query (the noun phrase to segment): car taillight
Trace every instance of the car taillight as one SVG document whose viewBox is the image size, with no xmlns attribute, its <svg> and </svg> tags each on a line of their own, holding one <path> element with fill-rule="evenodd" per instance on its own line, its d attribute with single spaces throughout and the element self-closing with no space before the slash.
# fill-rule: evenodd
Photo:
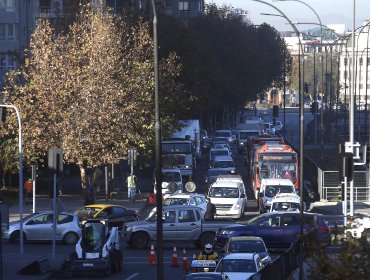
<svg viewBox="0 0 370 280">
<path fill-rule="evenodd" d="M 330 233 L 329 227 L 325 225 L 326 226 L 320 226 L 320 230 L 327 233 Z"/>
</svg>

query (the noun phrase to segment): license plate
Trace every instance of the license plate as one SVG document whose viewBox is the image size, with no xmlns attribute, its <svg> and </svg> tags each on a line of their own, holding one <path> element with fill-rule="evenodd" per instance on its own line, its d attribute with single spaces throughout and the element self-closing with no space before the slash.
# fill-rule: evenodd
<svg viewBox="0 0 370 280">
<path fill-rule="evenodd" d="M 83 263 L 83 267 L 92 267 L 95 265 L 92 263 Z"/>
</svg>

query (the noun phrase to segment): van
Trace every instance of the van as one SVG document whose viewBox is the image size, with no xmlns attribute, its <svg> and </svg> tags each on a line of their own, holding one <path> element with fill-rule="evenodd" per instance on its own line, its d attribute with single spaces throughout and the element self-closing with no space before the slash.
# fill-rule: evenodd
<svg viewBox="0 0 370 280">
<path fill-rule="evenodd" d="M 213 204 L 216 206 L 216 213 L 215 217 L 227 217 L 242 218 L 246 207 L 247 201 L 244 185 L 243 183 L 237 180 L 233 181 L 223 180 L 218 180 L 212 184 L 208 192 L 208 196 Z"/>
<path fill-rule="evenodd" d="M 294 185 L 290 179 L 274 178 L 270 179 L 262 179 L 261 184 L 261 186 L 258 195 L 258 205 L 260 214 L 270 211 L 272 200 L 277 194 L 287 193 L 296 194 L 295 190 Z"/>
<path fill-rule="evenodd" d="M 292 212 L 299 212 L 300 210 L 300 198 L 301 197 L 296 194 L 292 193 L 281 193 L 272 198 L 270 212 L 279 212 L 283 211 Z"/>
</svg>

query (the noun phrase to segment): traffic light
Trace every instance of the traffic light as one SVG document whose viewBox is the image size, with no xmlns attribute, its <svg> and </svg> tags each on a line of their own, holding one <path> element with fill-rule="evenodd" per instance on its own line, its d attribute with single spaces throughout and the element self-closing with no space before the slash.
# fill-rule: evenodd
<svg viewBox="0 0 370 280">
<path fill-rule="evenodd" d="M 308 93 L 308 86 L 307 82 L 305 82 L 303 88 L 304 88 L 304 92 L 307 93 Z"/>
<path fill-rule="evenodd" d="M 1 122 L 5 122 L 6 118 L 7 111 L 5 110 L 8 108 L 2 107 L 0 108 L 1 112 Z"/>
</svg>

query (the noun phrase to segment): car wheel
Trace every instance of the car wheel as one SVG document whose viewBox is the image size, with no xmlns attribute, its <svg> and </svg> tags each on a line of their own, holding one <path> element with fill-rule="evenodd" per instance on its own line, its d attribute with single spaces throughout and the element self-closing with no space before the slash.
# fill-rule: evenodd
<svg viewBox="0 0 370 280">
<path fill-rule="evenodd" d="M 12 233 L 9 240 L 11 244 L 12 243 L 20 243 L 20 231 L 16 231 Z M 26 236 L 27 235 L 23 234 L 23 240 L 26 240 Z"/>
<path fill-rule="evenodd" d="M 136 248 L 140 248 L 142 249 L 147 247 L 148 246 L 149 238 L 147 234 L 143 232 L 136 232 L 132 237 L 130 241 L 133 247 Z"/>
<path fill-rule="evenodd" d="M 63 242 L 68 245 L 73 245 L 77 243 L 78 239 L 78 235 L 76 233 L 72 232 L 69 232 L 64 235 Z"/>
<path fill-rule="evenodd" d="M 201 247 L 203 247 L 207 244 L 213 244 L 215 239 L 215 233 L 213 232 L 206 232 L 202 234 L 200 238 L 200 243 Z"/>
</svg>

